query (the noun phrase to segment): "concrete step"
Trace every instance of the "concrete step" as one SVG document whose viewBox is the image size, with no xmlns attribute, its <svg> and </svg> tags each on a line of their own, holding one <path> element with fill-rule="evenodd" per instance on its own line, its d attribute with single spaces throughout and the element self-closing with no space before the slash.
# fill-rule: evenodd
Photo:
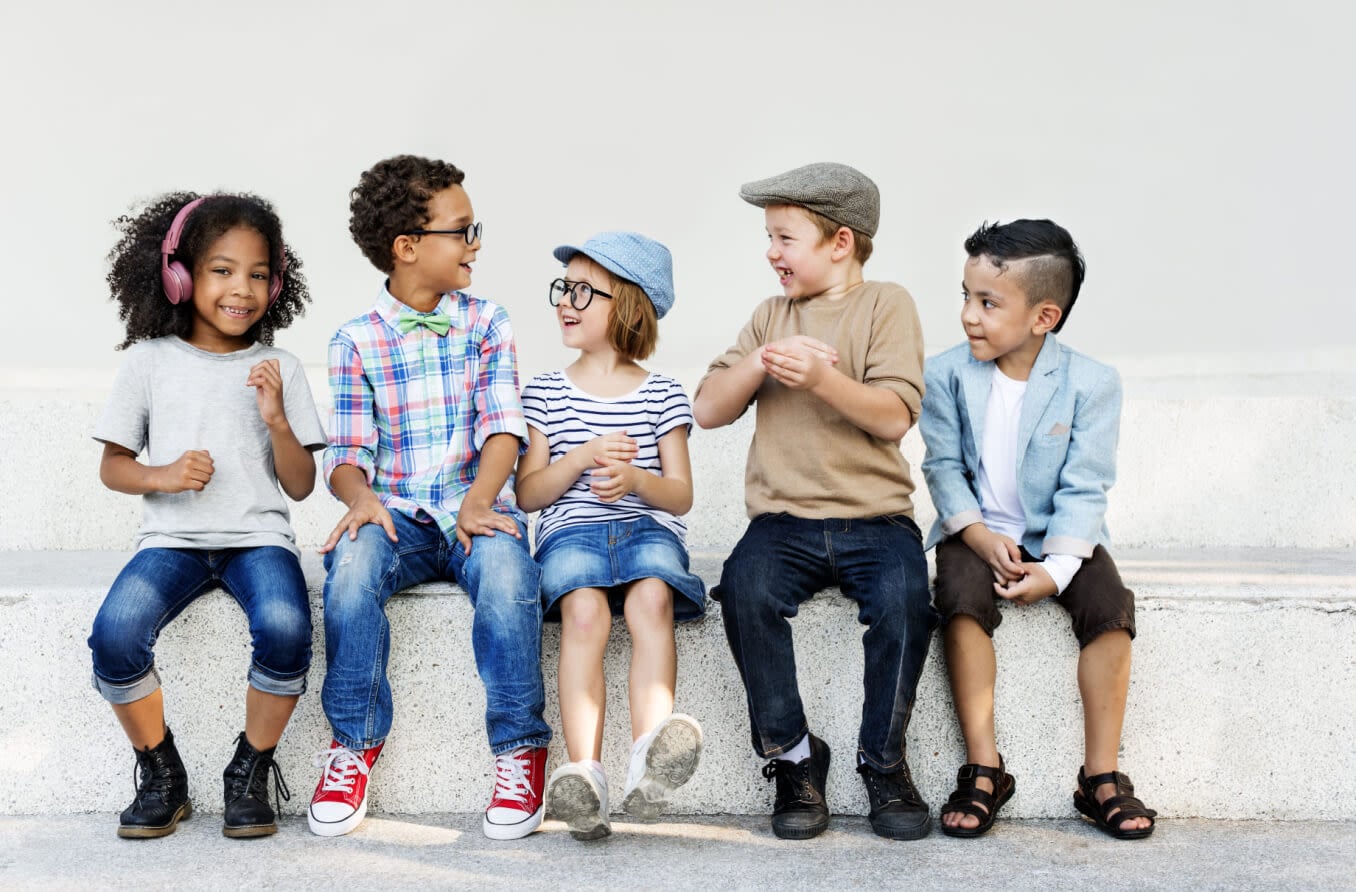
<svg viewBox="0 0 1356 892">
<path fill-rule="evenodd" d="M 1356 399 L 1329 395 L 1311 396 L 1230 397 L 1213 394 L 1189 399 L 1154 397 L 1126 400 L 1119 456 L 1120 482 L 1112 492 L 1108 519 L 1117 547 L 1205 547 L 1228 546 L 1339 548 L 1356 546 L 1356 475 L 1350 472 L 1350 444 L 1356 441 Z M 0 463 L 0 492 L 6 493 L 6 510 L 0 513 L 0 549 L 129 549 L 139 522 L 140 501 L 105 489 L 97 479 L 100 446 L 89 438 L 102 402 L 92 396 L 60 397 L 32 391 L 0 391 L 0 454 L 13 458 Z M 694 507 L 687 517 L 692 547 L 726 551 L 742 532 L 746 521 L 743 497 L 744 465 L 753 422 L 748 416 L 729 428 L 693 433 Z M 300 543 L 311 547 L 323 541 L 343 510 L 321 485 L 309 499 L 293 508 L 293 522 Z M 935 515 L 921 475 L 917 472 L 916 518 L 925 531 Z M 922 462 L 923 446 L 916 429 L 906 437 L 901 448 L 916 470 Z"/>
<path fill-rule="evenodd" d="M 198 813 L 165 840 L 125 841 L 114 836 L 115 816 L 104 815 L 0 817 L 0 883 L 11 889 L 271 889 L 278 888 L 403 889 L 530 888 L 537 889 L 907 889 L 925 892 L 975 887 L 994 890 L 1121 888 L 1144 890 L 1197 890 L 1356 889 L 1349 863 L 1356 840 L 1356 823 L 1163 820 L 1151 839 L 1133 843 L 1111 841 L 1089 825 L 1073 821 L 1003 821 L 981 842 L 948 838 L 937 832 L 915 842 L 891 842 L 874 836 L 863 818 L 835 818 L 828 831 L 809 842 L 781 842 L 772 837 L 765 817 L 711 816 L 671 819 L 651 825 L 616 821 L 612 838 L 590 843 L 573 841 L 560 822 L 546 821 L 541 832 L 512 842 L 489 841 L 480 834 L 478 813 L 371 817 L 350 836 L 328 840 L 311 836 L 301 818 L 282 820 L 277 836 L 248 842 L 223 838 L 216 818 Z"/>
<path fill-rule="evenodd" d="M 1356 601 L 1356 554 L 1349 550 L 1123 550 L 1116 555 L 1127 582 L 1137 592 L 1139 633 L 1121 763 L 1148 804 L 1165 816 L 1240 819 L 1352 820 L 1356 814 Z M 127 554 L 99 552 L 0 552 L 0 650 L 7 668 L 7 693 L 0 701 L 0 751 L 7 753 L 8 779 L 0 793 L 0 814 L 116 812 L 129 802 L 133 759 L 110 711 L 89 684 L 88 633 L 94 614 Z M 483 807 L 491 782 L 483 726 L 483 697 L 469 647 L 470 602 L 450 584 L 429 584 L 393 599 L 390 608 L 396 723 L 371 788 L 374 813 L 472 813 Z M 1081 756 L 1082 724 L 1075 678 L 1076 647 L 1061 609 L 1050 603 L 1008 610 L 998 636 L 999 742 L 1019 786 L 1005 813 L 1015 818 L 1065 818 Z M 220 810 L 219 779 L 241 725 L 248 643 L 243 614 L 220 591 L 202 598 L 165 631 L 157 649 L 171 722 L 189 768 L 194 799 L 203 811 Z M 772 799 L 750 747 L 743 694 L 714 605 L 706 621 L 680 626 L 678 707 L 698 717 L 706 731 L 706 749 L 699 771 L 672 803 L 675 814 L 762 814 Z M 828 797 L 835 813 L 864 814 L 866 797 L 851 763 L 860 711 L 861 634 L 851 603 L 829 591 L 808 602 L 794 624 L 804 699 L 812 726 L 835 750 Z M 946 798 L 963 755 L 938 646 L 933 644 L 909 735 L 910 760 L 919 786 L 934 809 Z M 304 560 L 318 626 L 310 687 L 280 746 L 280 763 L 296 795 L 286 811 L 300 814 L 316 779 L 309 758 L 330 740 L 318 697 L 324 669 L 319 593 L 324 574 L 316 556 Z M 616 785 L 624 778 L 629 738 L 624 684 L 630 641 L 619 624 L 607 653 L 609 703 L 603 762 Z M 555 695 L 556 627 L 548 626 L 543 650 L 550 724 L 560 728 Z M 718 578 L 722 554 L 697 553 L 694 568 L 710 585 Z M 559 738 L 552 745 L 552 767 L 562 755 Z"/>
</svg>

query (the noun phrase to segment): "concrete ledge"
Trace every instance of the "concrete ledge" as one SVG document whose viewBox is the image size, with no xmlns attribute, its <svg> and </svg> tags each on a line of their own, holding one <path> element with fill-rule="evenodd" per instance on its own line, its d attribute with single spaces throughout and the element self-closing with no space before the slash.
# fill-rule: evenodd
<svg viewBox="0 0 1356 892">
<path fill-rule="evenodd" d="M 1356 560 L 1351 551 L 1246 550 L 1117 551 L 1124 576 L 1137 593 L 1140 632 L 1121 761 L 1146 801 L 1166 816 L 1241 819 L 1355 819 L 1356 792 Z M 0 647 L 9 676 L 0 708 L 0 742 L 10 767 L 0 807 L 6 814 L 116 812 L 131 798 L 132 756 L 108 707 L 89 686 L 89 625 L 125 553 L 0 553 Z M 491 783 L 483 726 L 483 697 L 469 647 L 470 602 L 450 585 L 427 585 L 392 600 L 392 675 L 397 699 L 395 727 L 373 784 L 374 813 L 470 813 L 482 808 Z M 999 634 L 999 743 L 1020 783 L 1005 814 L 1015 817 L 1068 817 L 1074 776 L 1081 761 L 1081 716 L 1074 674 L 1076 648 L 1061 609 L 1047 604 L 1008 612 Z M 220 811 L 219 778 L 241 725 L 248 642 L 243 616 L 226 595 L 206 595 L 166 630 L 157 649 L 171 722 L 189 767 L 195 804 L 205 812 Z M 750 747 L 741 685 L 729 656 L 716 607 L 704 622 L 679 626 L 679 707 L 697 716 L 706 730 L 707 747 L 699 772 L 673 803 L 675 814 L 762 814 L 772 799 Z M 860 630 L 850 604 L 830 591 L 809 602 L 794 623 L 804 698 L 813 727 L 835 750 L 828 795 L 835 813 L 862 814 L 866 798 L 851 763 L 860 708 Z M 938 646 L 934 646 L 920 689 L 908 743 L 915 776 L 934 810 L 946 798 L 963 755 Z M 317 696 L 324 672 L 319 596 L 323 575 L 317 558 L 305 560 L 318 626 L 310 688 L 280 746 L 280 761 L 295 794 L 288 813 L 301 813 L 317 778 L 309 758 L 330 739 Z M 619 786 L 629 746 L 624 676 L 630 641 L 619 624 L 607 654 L 609 710 L 603 761 Z M 549 722 L 559 729 L 554 673 L 559 633 L 549 626 L 544 646 Z M 721 555 L 698 554 L 695 569 L 711 584 L 718 578 Z"/>
</svg>

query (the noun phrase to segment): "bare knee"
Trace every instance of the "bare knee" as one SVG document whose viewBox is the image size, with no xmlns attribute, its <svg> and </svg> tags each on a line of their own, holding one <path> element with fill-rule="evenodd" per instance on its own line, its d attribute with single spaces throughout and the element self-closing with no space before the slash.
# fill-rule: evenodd
<svg viewBox="0 0 1356 892">
<path fill-rule="evenodd" d="M 606 640 L 610 631 L 611 623 L 611 614 L 606 595 L 597 589 L 581 589 L 569 593 L 562 597 L 561 603 L 562 636 L 571 640 L 588 641 Z"/>
<path fill-rule="evenodd" d="M 634 633 L 636 629 L 671 628 L 673 621 L 673 594 L 671 588 L 662 580 L 650 578 L 634 582 L 627 591 L 624 612 L 628 627 Z"/>
</svg>

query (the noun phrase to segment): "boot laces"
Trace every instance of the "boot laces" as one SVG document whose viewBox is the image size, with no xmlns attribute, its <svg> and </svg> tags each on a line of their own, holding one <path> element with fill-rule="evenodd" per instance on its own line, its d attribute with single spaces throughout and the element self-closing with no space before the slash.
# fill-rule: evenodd
<svg viewBox="0 0 1356 892">
<path fill-rule="evenodd" d="M 327 792 L 338 791 L 353 792 L 354 783 L 358 775 L 369 775 L 370 769 L 365 760 L 357 753 L 340 744 L 336 743 L 332 748 L 318 753 L 314 762 L 315 766 L 323 769 L 322 789 Z"/>
<path fill-rule="evenodd" d="M 153 752 L 137 752 L 138 757 L 133 772 L 134 792 L 138 798 L 153 793 L 163 794 L 170 791 L 174 783 L 174 778 L 161 758 L 157 758 L 158 754 Z"/>
<path fill-rule="evenodd" d="M 230 781 L 229 800 L 234 801 L 246 795 L 267 804 L 269 771 L 271 770 L 274 782 L 275 811 L 281 814 L 281 801 L 290 801 L 291 794 L 276 760 L 271 757 L 267 759 L 267 766 L 262 773 L 258 770 L 263 760 L 260 756 L 249 761 L 249 773 L 245 777 L 233 776 Z"/>
<path fill-rule="evenodd" d="M 497 755 L 495 764 L 496 780 L 493 798 L 498 799 L 525 802 L 531 789 L 527 772 L 530 762 L 526 750 L 517 755 L 513 752 Z"/>
</svg>

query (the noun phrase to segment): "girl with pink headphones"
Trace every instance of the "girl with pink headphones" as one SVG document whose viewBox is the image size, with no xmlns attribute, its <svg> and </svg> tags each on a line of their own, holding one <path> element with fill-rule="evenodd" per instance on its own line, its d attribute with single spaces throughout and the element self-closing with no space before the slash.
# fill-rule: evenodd
<svg viewBox="0 0 1356 892">
<path fill-rule="evenodd" d="M 108 700 L 134 748 L 137 766 L 137 797 L 120 816 L 119 837 L 164 837 L 192 813 L 186 771 L 168 727 L 153 647 L 161 630 L 202 593 L 221 587 L 238 602 L 248 619 L 253 650 L 245 696 L 245 723 L 224 773 L 225 836 L 248 837 L 276 833 L 275 814 L 268 801 L 268 774 L 274 775 L 275 796 L 289 797 L 272 755 L 306 683 L 312 636 L 308 593 L 284 495 L 299 501 L 311 493 L 316 476 L 312 453 L 326 443 L 303 369 L 295 356 L 271 346 L 274 334 L 302 313 L 309 298 L 299 261 L 283 241 L 280 221 L 270 204 L 252 195 L 196 195 L 179 193 L 161 197 L 139 214 L 116 221 L 123 236 L 112 251 L 108 282 L 126 328 L 126 357 L 93 435 L 104 447 L 99 473 L 106 487 L 145 498 L 136 553 L 116 579 L 95 619 L 91 636 L 94 687 Z"/>
</svg>

